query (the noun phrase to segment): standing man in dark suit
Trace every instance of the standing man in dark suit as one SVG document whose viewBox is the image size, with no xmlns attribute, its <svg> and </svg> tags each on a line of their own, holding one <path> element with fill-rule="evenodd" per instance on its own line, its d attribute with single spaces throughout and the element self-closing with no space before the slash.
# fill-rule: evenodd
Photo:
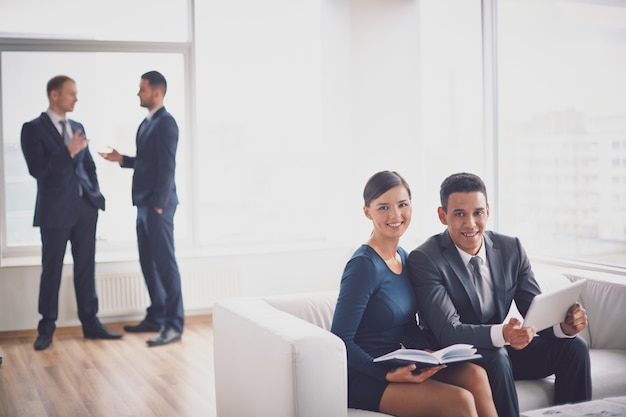
<svg viewBox="0 0 626 417">
<path fill-rule="evenodd" d="M 159 332 L 157 336 L 147 341 L 149 346 L 163 345 L 180 340 L 183 331 L 184 317 L 180 275 L 175 256 L 173 220 L 178 202 L 175 181 L 175 161 L 178 139 L 178 129 L 175 119 L 165 109 L 163 102 L 167 87 L 165 77 L 157 71 L 151 71 L 142 75 L 138 94 L 141 106 L 147 108 L 149 113 L 139 127 L 136 140 L 136 156 L 132 157 L 121 154 L 113 148 L 110 153 L 100 153 L 106 160 L 118 162 L 123 168 L 134 168 L 132 187 L 132 200 L 137 209 L 137 234 L 140 263 L 151 301 L 144 319 L 137 325 L 123 327 L 127 332 Z"/>
<path fill-rule="evenodd" d="M 79 123 L 65 118 L 67 113 L 73 111 L 77 98 L 76 83 L 69 77 L 61 75 L 50 79 L 46 87 L 50 107 L 37 118 L 23 125 L 21 133 L 21 146 L 30 173 L 37 181 L 37 193 L 33 225 L 40 227 L 42 247 L 42 270 L 40 284 L 38 309 L 42 317 L 38 325 L 38 336 L 34 344 L 35 350 L 44 350 L 51 344 L 58 313 L 58 299 L 65 251 L 69 239 L 74 262 L 74 285 L 79 317 L 85 338 L 119 339 L 123 335 L 110 332 L 104 327 L 96 316 L 98 311 L 98 300 L 95 287 L 95 247 L 98 210 L 105 210 L 105 200 L 99 188 L 94 161 L 90 153 L 83 126 Z"/>
<path fill-rule="evenodd" d="M 460 173 L 445 178 L 440 190 L 441 205 L 438 209 L 439 219 L 448 229 L 430 238 L 409 255 L 408 263 L 414 288 L 417 293 L 420 317 L 433 332 L 442 346 L 458 343 L 467 343 L 475 345 L 484 358 L 478 362 L 488 373 L 497 410 L 500 417 L 518 417 L 519 409 L 514 380 L 536 379 L 555 374 L 555 404 L 585 401 L 591 398 L 590 364 L 588 347 L 583 339 L 577 336 L 587 325 L 586 311 L 577 302 L 569 310 L 563 322 L 541 332 L 535 337 L 535 329 L 521 327 L 521 322 L 515 317 L 504 323 L 513 300 L 524 317 L 533 298 L 541 291 L 534 277 L 528 257 L 518 239 L 485 230 L 489 214 L 486 188 L 482 180 L 474 174 Z"/>
</svg>

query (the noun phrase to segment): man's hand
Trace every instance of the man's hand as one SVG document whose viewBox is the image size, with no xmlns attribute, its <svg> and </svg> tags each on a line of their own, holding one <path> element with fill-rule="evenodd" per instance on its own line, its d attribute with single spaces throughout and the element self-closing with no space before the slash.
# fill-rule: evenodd
<svg viewBox="0 0 626 417">
<path fill-rule="evenodd" d="M 87 147 L 88 141 L 82 131 L 83 130 L 77 129 L 79 130 L 74 131 L 73 135 L 67 145 L 68 151 L 72 159 L 81 151 Z"/>
<path fill-rule="evenodd" d="M 575 336 L 587 327 L 588 323 L 588 318 L 585 310 L 580 303 L 576 303 L 570 307 L 567 313 L 564 321 L 560 323 L 561 328 L 564 333 L 569 336 Z"/>
<path fill-rule="evenodd" d="M 522 323 L 519 319 L 512 317 L 508 323 L 504 325 L 503 330 L 503 334 L 505 341 L 511 345 L 515 350 L 520 350 L 526 347 L 532 340 L 535 335 L 536 331 L 534 328 L 521 328 Z"/>
<path fill-rule="evenodd" d="M 104 152 L 98 152 L 98 154 L 108 161 L 116 162 L 120 164 L 122 164 L 123 160 L 123 156 L 115 149 L 114 149 L 110 147 L 108 148 L 112 151 L 108 153 Z"/>
</svg>

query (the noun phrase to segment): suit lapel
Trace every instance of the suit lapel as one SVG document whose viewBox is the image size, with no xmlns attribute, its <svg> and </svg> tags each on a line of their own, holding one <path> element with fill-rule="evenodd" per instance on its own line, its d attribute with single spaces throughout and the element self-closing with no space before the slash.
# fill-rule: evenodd
<svg viewBox="0 0 626 417">
<path fill-rule="evenodd" d="M 137 133 L 137 137 L 136 141 L 137 143 L 137 147 L 139 147 L 139 145 L 142 139 L 145 135 L 148 128 L 149 123 L 150 122 L 146 119 L 145 118 L 139 126 Z"/>
<path fill-rule="evenodd" d="M 470 300 L 474 312 L 479 320 L 482 315 L 479 298 L 468 271 L 461 258 L 456 247 L 451 239 L 447 230 L 445 230 L 442 241 L 442 255 L 453 270 L 458 280 L 465 290 L 466 293 Z"/>
<path fill-rule="evenodd" d="M 64 141 L 59 132 L 48 115 L 45 112 L 41 114 L 41 123 L 44 128 L 48 133 L 49 137 L 59 145 L 59 146 L 64 147 L 65 145 Z"/>
<path fill-rule="evenodd" d="M 72 128 L 72 132 L 76 132 L 77 130 L 81 129 L 81 125 L 76 122 L 72 120 L 68 119 L 67 119 L 70 124 Z M 83 134 L 85 133 L 83 132 L 82 132 Z"/>
<path fill-rule="evenodd" d="M 142 141 L 152 128 L 155 122 L 161 115 L 165 111 L 165 107 L 162 107 L 156 111 L 149 120 L 146 117 L 138 129 L 137 140 L 138 145 L 140 141 Z"/>
</svg>

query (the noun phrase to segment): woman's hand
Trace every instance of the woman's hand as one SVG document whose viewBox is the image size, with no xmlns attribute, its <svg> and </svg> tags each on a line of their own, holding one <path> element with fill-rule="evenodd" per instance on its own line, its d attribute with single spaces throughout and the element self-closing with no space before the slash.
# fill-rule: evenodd
<svg viewBox="0 0 626 417">
<path fill-rule="evenodd" d="M 425 368 L 415 373 L 417 367 L 414 363 L 406 366 L 397 368 L 388 372 L 386 375 L 386 380 L 390 382 L 406 382 L 419 383 L 423 382 L 447 366 L 443 365 Z"/>
</svg>

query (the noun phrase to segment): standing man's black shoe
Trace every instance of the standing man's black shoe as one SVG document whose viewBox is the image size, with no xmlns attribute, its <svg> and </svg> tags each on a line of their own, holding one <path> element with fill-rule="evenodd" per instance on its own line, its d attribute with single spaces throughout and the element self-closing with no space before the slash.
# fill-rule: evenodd
<svg viewBox="0 0 626 417">
<path fill-rule="evenodd" d="M 100 324 L 100 325 L 95 326 L 88 328 L 84 328 L 83 331 L 84 337 L 88 339 L 120 339 L 123 335 L 109 331 L 107 328 Z"/>
<path fill-rule="evenodd" d="M 159 332 L 161 328 L 159 324 L 145 320 L 142 320 L 139 324 L 135 325 L 126 325 L 123 327 L 126 332 L 136 333 L 143 332 Z"/>
<path fill-rule="evenodd" d="M 48 336 L 40 334 L 39 334 L 35 342 L 34 343 L 34 349 L 38 351 L 43 350 L 49 347 L 52 342 L 52 336 Z"/>
<path fill-rule="evenodd" d="M 150 347 L 163 345 L 181 340 L 181 333 L 177 331 L 172 328 L 167 327 L 163 327 L 157 336 L 153 338 L 148 340 L 147 343 Z"/>
</svg>

